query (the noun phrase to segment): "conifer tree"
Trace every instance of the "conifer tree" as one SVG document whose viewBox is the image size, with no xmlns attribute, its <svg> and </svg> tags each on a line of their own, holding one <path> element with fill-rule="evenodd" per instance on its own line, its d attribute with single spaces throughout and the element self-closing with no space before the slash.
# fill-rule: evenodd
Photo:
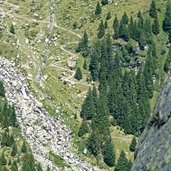
<svg viewBox="0 0 171 171">
<path fill-rule="evenodd" d="M 81 113 L 80 111 L 80 116 L 85 119 L 88 120 L 92 119 L 92 118 L 95 114 L 95 110 L 94 101 L 92 95 L 91 89 L 89 89 L 88 93 L 82 106 Z"/>
<path fill-rule="evenodd" d="M 12 147 L 11 156 L 16 156 L 17 152 L 17 146 L 15 142 Z"/>
<path fill-rule="evenodd" d="M 171 69 L 171 49 L 170 47 L 169 52 L 164 65 L 164 70 L 167 74 Z"/>
<path fill-rule="evenodd" d="M 169 30 L 168 35 L 168 41 L 171 45 L 171 30 Z"/>
<path fill-rule="evenodd" d="M 96 6 L 95 15 L 97 15 L 101 14 L 102 11 L 99 1 Z"/>
<path fill-rule="evenodd" d="M 11 167 L 11 171 L 18 171 L 18 167 L 16 161 L 14 161 Z"/>
<path fill-rule="evenodd" d="M 87 142 L 87 148 L 89 152 L 95 156 L 97 156 L 99 154 L 100 150 L 100 142 L 99 144 L 100 141 L 98 137 L 97 133 L 93 132 L 92 133 L 88 139 Z"/>
<path fill-rule="evenodd" d="M 129 163 L 128 159 L 127 159 L 124 151 L 121 151 L 121 153 L 116 166 L 115 169 L 115 171 L 130 171 L 129 168 Z"/>
<path fill-rule="evenodd" d="M 5 89 L 4 88 L 3 83 L 4 82 L 0 81 L 0 95 L 1 97 L 5 97 Z"/>
<path fill-rule="evenodd" d="M 83 69 L 87 70 L 87 63 L 86 59 L 84 60 Z"/>
<path fill-rule="evenodd" d="M 16 126 L 16 122 L 17 122 L 15 110 L 14 106 L 12 106 L 11 109 L 9 119 L 9 125 L 15 127 Z"/>
<path fill-rule="evenodd" d="M 108 23 L 106 19 L 104 25 L 105 29 L 109 28 L 108 27 Z"/>
<path fill-rule="evenodd" d="M 89 54 L 90 53 L 88 45 L 88 36 L 87 32 L 84 32 L 83 38 L 81 39 L 76 50 L 76 52 L 81 52 L 81 54 L 85 57 L 87 57 Z"/>
<path fill-rule="evenodd" d="M 76 70 L 74 77 L 75 79 L 80 80 L 82 79 L 82 72 L 79 66 Z"/>
<path fill-rule="evenodd" d="M 34 166 L 35 162 L 34 164 L 34 158 L 32 154 L 30 154 L 26 153 L 23 158 L 23 162 L 22 166 L 21 171 L 36 171 L 35 167 Z"/>
<path fill-rule="evenodd" d="M 165 17 L 163 23 L 163 30 L 167 32 L 167 31 L 171 30 L 171 5 L 170 1 L 168 1 L 166 9 Z"/>
<path fill-rule="evenodd" d="M 0 158 L 0 163 L 2 166 L 7 165 L 7 161 L 5 156 L 3 152 Z"/>
<path fill-rule="evenodd" d="M 91 73 L 92 80 L 95 81 L 98 79 L 99 73 L 99 67 L 98 58 L 98 54 L 95 48 L 94 47 L 90 56 L 91 57 L 90 62 L 89 69 Z"/>
<path fill-rule="evenodd" d="M 125 11 L 123 17 L 122 15 L 122 20 L 121 21 L 124 25 L 128 24 L 129 20 L 128 16 L 127 15 Z"/>
<path fill-rule="evenodd" d="M 136 147 L 137 143 L 136 138 L 134 136 L 133 138 L 129 148 L 131 152 L 135 152 Z"/>
<path fill-rule="evenodd" d="M 152 98 L 153 94 L 153 77 L 154 69 L 153 71 L 154 65 L 154 64 L 153 60 L 154 62 L 150 49 L 147 54 L 146 64 L 145 65 L 144 70 L 144 74 L 146 89 L 148 93 L 148 97 L 151 98 Z"/>
<path fill-rule="evenodd" d="M 106 5 L 110 2 L 107 0 L 101 0 L 101 4 L 104 5 Z"/>
<path fill-rule="evenodd" d="M 154 35 L 158 35 L 160 31 L 159 29 L 159 25 L 158 16 L 156 15 L 154 19 L 154 22 L 152 26 L 152 31 Z"/>
<path fill-rule="evenodd" d="M 37 171 L 43 171 L 41 164 L 39 163 L 37 167 Z"/>
<path fill-rule="evenodd" d="M 140 50 L 144 50 L 144 48 L 146 44 L 146 42 L 144 34 L 142 33 L 139 40 L 139 44 Z"/>
<path fill-rule="evenodd" d="M 149 12 L 149 15 L 153 18 L 155 18 L 157 14 L 157 12 L 155 0 L 152 0 Z"/>
<path fill-rule="evenodd" d="M 111 14 L 110 10 L 107 14 L 106 19 L 107 20 L 111 19 Z"/>
<path fill-rule="evenodd" d="M 88 125 L 88 121 L 87 123 L 84 119 L 82 122 L 82 124 L 79 130 L 78 135 L 80 137 L 81 137 L 85 134 L 88 133 L 89 130 Z"/>
<path fill-rule="evenodd" d="M 115 39 L 118 39 L 119 37 L 119 22 L 116 15 L 115 14 L 115 18 L 113 22 L 114 36 Z"/>
<path fill-rule="evenodd" d="M 104 37 L 103 36 L 105 35 L 105 27 L 103 23 L 103 21 L 101 21 L 100 25 L 99 25 L 97 37 L 100 39 Z"/>
<path fill-rule="evenodd" d="M 104 161 L 109 167 L 113 167 L 115 164 L 115 153 L 114 146 L 110 137 L 107 141 L 106 139 L 106 141 L 103 148 L 103 157 Z"/>
<path fill-rule="evenodd" d="M 27 153 L 27 149 L 25 141 L 24 141 L 22 146 L 21 149 L 22 154 L 23 153 Z"/>
<path fill-rule="evenodd" d="M 13 23 L 10 28 L 10 32 L 13 34 L 15 34 L 15 29 Z"/>
</svg>

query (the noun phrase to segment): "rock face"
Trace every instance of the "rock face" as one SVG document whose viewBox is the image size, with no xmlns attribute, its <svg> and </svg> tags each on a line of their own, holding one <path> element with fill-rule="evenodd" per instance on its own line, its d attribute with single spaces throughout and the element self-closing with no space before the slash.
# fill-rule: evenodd
<svg viewBox="0 0 171 171">
<path fill-rule="evenodd" d="M 170 171 L 171 169 L 171 76 L 166 82 L 164 85 L 163 89 L 158 99 L 158 101 L 154 111 L 154 114 L 150 119 L 142 135 L 141 136 L 135 155 L 135 160 L 131 171 Z"/>
<path fill-rule="evenodd" d="M 4 58 L 0 56 L 0 79 L 4 82 L 6 89 L 6 94 L 8 101 L 16 107 L 17 118 L 21 128 L 23 136 L 25 137 L 27 141 L 30 145 L 34 155 L 37 160 L 45 167 L 49 166 L 54 171 L 60 171 L 61 169 L 54 165 L 50 159 L 48 155 L 50 150 L 51 151 L 63 158 L 66 162 L 73 170 L 80 171 L 100 171 L 100 169 L 90 165 L 80 159 L 70 152 L 70 145 L 71 133 L 61 121 L 60 118 L 53 118 L 49 117 L 47 113 L 42 109 L 42 105 L 33 95 L 33 94 L 28 91 L 25 79 L 14 67 L 14 65 Z"/>
</svg>

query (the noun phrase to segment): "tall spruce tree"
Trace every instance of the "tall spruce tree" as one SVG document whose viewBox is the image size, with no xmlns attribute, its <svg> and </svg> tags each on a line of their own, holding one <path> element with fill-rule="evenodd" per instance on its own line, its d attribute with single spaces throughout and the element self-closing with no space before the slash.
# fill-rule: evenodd
<svg viewBox="0 0 171 171">
<path fill-rule="evenodd" d="M 107 13 L 106 20 L 110 20 L 111 18 L 111 12 L 110 11 Z"/>
<path fill-rule="evenodd" d="M 130 171 L 129 168 L 129 162 L 127 158 L 126 159 L 126 155 L 124 151 L 121 151 L 120 156 L 118 160 L 117 164 L 114 171 Z"/>
<path fill-rule="evenodd" d="M 89 71 L 91 72 L 91 76 L 93 81 L 97 81 L 98 80 L 99 72 L 99 67 L 98 58 L 98 54 L 95 48 L 94 47 L 90 56 L 91 59 L 90 60 Z"/>
<path fill-rule="evenodd" d="M 137 142 L 135 137 L 133 137 L 132 141 L 129 148 L 131 152 L 135 152 L 136 148 Z"/>
<path fill-rule="evenodd" d="M 119 37 L 119 22 L 116 15 L 115 14 L 115 18 L 113 22 L 114 36 L 115 39 L 118 39 Z"/>
<path fill-rule="evenodd" d="M 5 97 L 5 89 L 2 81 L 0 81 L 0 95 L 1 97 Z"/>
<path fill-rule="evenodd" d="M 107 0 L 101 0 L 101 4 L 104 5 L 106 5 L 110 2 Z"/>
<path fill-rule="evenodd" d="M 84 57 L 87 57 L 88 56 L 90 52 L 88 44 L 88 36 L 87 32 L 84 32 L 83 37 L 80 41 L 76 50 L 76 52 L 80 52 Z"/>
<path fill-rule="evenodd" d="M 96 6 L 95 15 L 97 15 L 101 14 L 102 11 L 99 1 Z"/>
<path fill-rule="evenodd" d="M 104 37 L 103 36 L 105 35 L 105 27 L 103 23 L 103 22 L 102 20 L 100 24 L 99 24 L 97 37 L 100 39 Z"/>
<path fill-rule="evenodd" d="M 113 167 L 115 164 L 115 153 L 114 146 L 110 137 L 108 140 L 107 139 L 103 147 L 103 157 L 104 161 L 109 167 Z"/>
<path fill-rule="evenodd" d="M 168 1 L 166 9 L 165 17 L 163 21 L 163 30 L 167 32 L 167 31 L 171 30 L 171 5 L 170 1 Z"/>
<path fill-rule="evenodd" d="M 157 14 L 157 10 L 155 0 L 152 0 L 150 7 L 149 14 L 152 18 L 155 18 Z"/>
<path fill-rule="evenodd" d="M 82 106 L 81 113 L 80 111 L 80 116 L 86 120 L 88 120 L 92 119 L 92 118 L 95 114 L 95 110 L 94 101 L 92 96 L 92 92 L 90 88 L 88 92 L 88 93 Z"/>
<path fill-rule="evenodd" d="M 80 68 L 81 67 L 77 67 L 74 77 L 75 79 L 80 80 L 82 79 L 82 72 Z"/>
<path fill-rule="evenodd" d="M 169 52 L 166 59 L 164 66 L 164 70 L 167 74 L 171 69 L 171 49 L 170 47 Z"/>
<path fill-rule="evenodd" d="M 160 30 L 159 25 L 158 17 L 157 14 L 154 18 L 154 21 L 152 25 L 152 31 L 154 35 L 158 35 L 160 31 L 159 28 Z"/>
</svg>

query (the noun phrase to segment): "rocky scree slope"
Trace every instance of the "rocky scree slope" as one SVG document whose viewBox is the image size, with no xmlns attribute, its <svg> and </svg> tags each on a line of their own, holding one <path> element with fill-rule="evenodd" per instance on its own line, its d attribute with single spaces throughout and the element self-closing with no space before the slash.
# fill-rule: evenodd
<svg viewBox="0 0 171 171">
<path fill-rule="evenodd" d="M 160 95 L 158 99 L 158 101 L 154 110 L 154 114 L 150 119 L 146 127 L 146 128 L 141 136 L 135 155 L 135 160 L 131 171 L 170 171 L 171 169 L 171 75 L 167 80 Z"/>
<path fill-rule="evenodd" d="M 15 65 L 4 58 L 0 56 L 0 80 L 3 80 L 6 88 L 6 95 L 10 103 L 15 105 L 17 114 L 17 118 L 21 128 L 23 136 L 25 137 L 27 141 L 30 145 L 34 155 L 37 160 L 44 166 L 49 166 L 53 171 L 57 171 L 62 170 L 54 165 L 52 161 L 49 160 L 49 151 L 52 151 L 53 153 L 58 155 L 64 159 L 66 163 L 70 166 L 72 170 L 81 171 L 100 171 L 100 169 L 95 167 L 91 166 L 77 157 L 69 151 L 70 144 L 71 132 L 61 123 L 61 119 L 57 118 L 52 118 L 48 116 L 48 113 L 42 109 L 42 104 L 36 100 L 32 93 L 28 91 L 25 79 L 14 67 Z"/>
</svg>

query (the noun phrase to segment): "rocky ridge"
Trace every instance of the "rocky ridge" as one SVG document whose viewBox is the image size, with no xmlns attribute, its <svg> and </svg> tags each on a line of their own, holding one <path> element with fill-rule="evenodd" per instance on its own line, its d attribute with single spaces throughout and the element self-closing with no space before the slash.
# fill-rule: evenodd
<svg viewBox="0 0 171 171">
<path fill-rule="evenodd" d="M 135 160 L 131 171 L 170 171 L 171 169 L 171 145 L 170 147 L 171 141 L 171 77 L 169 77 L 165 83 L 160 95 L 159 96 L 158 101 L 154 110 L 154 114 L 150 119 L 140 139 L 135 155 Z"/>
<path fill-rule="evenodd" d="M 22 131 L 23 136 L 25 137 L 31 148 L 36 159 L 45 167 L 49 166 L 53 171 L 60 171 L 61 169 L 55 165 L 53 163 L 49 158 L 49 151 L 52 151 L 53 153 L 58 155 L 64 159 L 66 163 L 70 166 L 72 170 L 81 171 L 100 171 L 101 169 L 91 166 L 77 157 L 69 150 L 70 146 L 71 133 L 64 124 L 63 126 L 60 118 L 51 118 L 46 111 L 42 109 L 42 104 L 38 101 L 36 99 L 33 94 L 28 91 L 25 79 L 22 74 L 18 72 L 15 68 L 15 64 L 11 63 L 6 59 L 0 56 L 0 79 L 4 82 L 6 89 L 6 95 L 10 103 L 16 107 L 17 117 L 19 123 Z M 68 168 L 65 170 L 69 170 Z"/>
</svg>

